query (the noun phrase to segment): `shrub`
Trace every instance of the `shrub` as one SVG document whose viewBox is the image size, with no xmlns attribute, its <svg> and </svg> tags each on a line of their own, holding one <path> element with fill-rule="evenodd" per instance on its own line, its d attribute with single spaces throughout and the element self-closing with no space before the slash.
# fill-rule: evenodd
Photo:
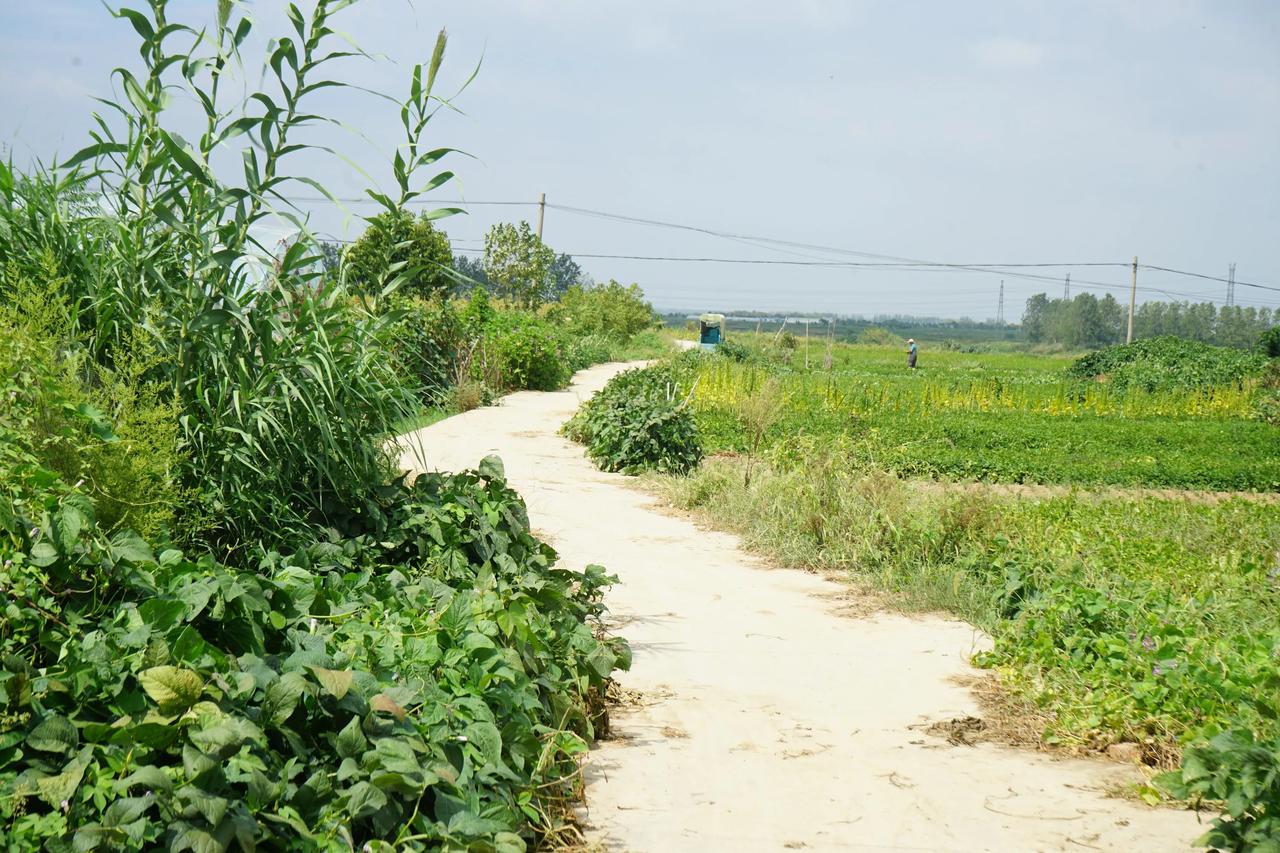
<svg viewBox="0 0 1280 853">
<path fill-rule="evenodd" d="M 636 473 L 646 469 L 683 475 L 697 467 L 703 455 L 696 425 L 672 372 L 659 366 L 626 371 L 616 376 L 584 405 L 564 427 L 564 433 L 573 440 L 585 445 L 589 456 L 602 470 Z"/>
<path fill-rule="evenodd" d="M 0 742 L 0 831 L 12 849 L 209 849 L 374 850 L 475 849 L 521 851 L 576 783 L 577 760 L 602 719 L 599 698 L 612 669 L 630 660 L 624 644 L 595 638 L 602 588 L 610 581 L 597 566 L 580 573 L 555 566 L 555 553 L 530 535 L 524 506 L 503 480 L 500 462 L 488 458 L 476 473 L 424 475 L 383 495 L 376 523 L 365 535 L 316 541 L 290 554 L 269 553 L 251 573 L 166 548 L 158 554 L 133 533 L 107 539 L 94 523 L 92 503 L 52 479 L 0 542 L 0 601 L 8 615 L 0 631 L 0 712 L 7 723 Z"/>
<path fill-rule="evenodd" d="M 549 310 L 549 319 L 564 327 L 576 336 L 600 336 L 625 342 L 638 333 L 653 326 L 658 321 L 651 305 L 645 300 L 643 292 L 637 284 L 625 286 L 611 279 L 608 283 L 585 287 L 580 285 L 570 286 Z"/>
<path fill-rule="evenodd" d="M 531 312 L 509 311 L 496 314 L 486 329 L 485 334 L 495 355 L 503 389 L 558 390 L 568 383 L 572 373 L 566 358 L 564 344 L 557 330 Z"/>
<path fill-rule="evenodd" d="M 171 530 L 177 510 L 190 507 L 191 497 L 178 485 L 183 459 L 178 449 L 177 405 L 168 386 L 151 378 L 157 367 L 156 353 L 145 331 L 136 328 L 118 352 L 112 369 L 91 362 L 75 336 L 70 309 L 55 282 L 39 286 L 15 275 L 7 289 L 9 298 L 0 309 L 0 414 L 33 459 L 69 482 L 79 482 L 98 505 L 98 519 L 105 530 L 130 527 L 150 535 Z"/>
<path fill-rule="evenodd" d="M 731 340 L 722 340 L 717 346 L 715 351 L 719 355 L 732 361 L 741 362 L 745 362 L 749 360 L 752 354 L 750 349 L 744 344 Z"/>
<path fill-rule="evenodd" d="M 388 308 L 392 317 L 391 340 L 398 371 L 424 404 L 429 406 L 438 405 L 445 399 L 458 379 L 458 355 L 464 344 L 464 322 L 451 302 L 441 297 L 429 300 L 400 298 L 392 300 Z"/>
<path fill-rule="evenodd" d="M 879 346 L 901 346 L 905 344 L 904 338 L 884 328 L 872 326 L 864 329 L 858 334 L 856 342 L 860 344 Z"/>
<path fill-rule="evenodd" d="M 604 335 L 596 334 L 581 336 L 570 334 L 566 345 L 567 359 L 570 370 L 573 372 L 614 360 L 614 352 L 617 345 L 614 340 Z"/>
<path fill-rule="evenodd" d="M 1118 389 L 1139 388 L 1151 391 L 1199 388 L 1212 385 L 1238 384 L 1260 372 L 1264 361 L 1260 355 L 1173 337 L 1158 337 L 1105 348 L 1080 358 L 1068 368 L 1068 375 L 1082 379 L 1103 379 Z"/>
</svg>

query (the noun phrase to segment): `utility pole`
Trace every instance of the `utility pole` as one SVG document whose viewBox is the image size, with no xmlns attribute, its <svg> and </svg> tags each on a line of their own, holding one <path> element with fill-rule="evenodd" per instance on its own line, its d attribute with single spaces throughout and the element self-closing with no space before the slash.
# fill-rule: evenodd
<svg viewBox="0 0 1280 853">
<path fill-rule="evenodd" d="M 540 194 L 539 209 L 537 227 L 537 235 L 540 241 L 542 239 L 545 214 L 546 196 L 545 192 Z"/>
<path fill-rule="evenodd" d="M 1136 300 L 1136 288 L 1138 265 L 1138 259 L 1135 255 L 1132 263 L 1131 286 L 1126 339 L 1126 344 L 1132 343 L 1134 328 L 1134 316 Z"/>
<path fill-rule="evenodd" d="M 998 325 L 1003 326 L 1004 324 L 1004 283 L 1001 279 L 999 290 L 998 308 L 996 321 Z"/>
<path fill-rule="evenodd" d="M 1064 300 L 1070 300 L 1070 272 L 1066 273 L 1064 288 Z"/>
<path fill-rule="evenodd" d="M 1226 305 L 1229 307 L 1234 305 L 1235 281 L 1235 275 L 1236 263 L 1232 262 L 1229 266 Z"/>
</svg>

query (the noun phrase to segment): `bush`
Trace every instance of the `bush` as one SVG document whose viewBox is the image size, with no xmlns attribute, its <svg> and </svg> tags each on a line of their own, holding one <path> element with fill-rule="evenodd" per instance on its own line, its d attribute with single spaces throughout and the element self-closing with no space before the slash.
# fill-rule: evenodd
<svg viewBox="0 0 1280 853">
<path fill-rule="evenodd" d="M 464 343 L 464 324 L 453 304 L 446 299 L 437 298 L 430 300 L 400 298 L 393 300 L 388 307 L 393 320 L 391 339 L 398 371 L 426 406 L 440 405 L 448 397 L 450 390 L 458 380 L 458 354 Z"/>
<path fill-rule="evenodd" d="M 717 354 L 732 361 L 743 362 L 750 360 L 752 354 L 750 349 L 745 344 L 730 340 L 722 340 L 716 347 Z"/>
<path fill-rule="evenodd" d="M 572 372 L 567 361 L 564 344 L 557 330 L 536 315 L 528 312 L 510 311 L 496 314 L 486 328 L 485 335 L 496 360 L 502 388 L 514 390 L 556 390 L 568 384 Z"/>
<path fill-rule="evenodd" d="M 856 340 L 857 344 L 880 346 L 902 346 L 906 344 L 904 338 L 884 328 L 872 326 L 866 328 L 859 332 Z"/>
<path fill-rule="evenodd" d="M 453 257 L 448 237 L 442 232 L 436 231 L 425 214 L 416 217 L 406 211 L 383 212 L 371 218 L 365 232 L 344 254 L 341 266 L 349 286 L 359 292 L 376 294 L 394 283 L 402 296 L 423 299 L 446 296 L 454 288 Z"/>
<path fill-rule="evenodd" d="M 1200 388 L 1211 385 L 1238 384 L 1258 374 L 1263 366 L 1263 358 L 1257 354 L 1167 336 L 1142 340 L 1129 344 L 1108 347 L 1080 358 L 1068 368 L 1068 375 L 1082 379 L 1096 379 L 1106 381 L 1117 389 L 1138 388 L 1151 391 Z"/>
<path fill-rule="evenodd" d="M 251 573 L 166 548 L 157 555 L 134 533 L 107 539 L 94 522 L 92 503 L 53 479 L 0 538 L 0 603 L 8 614 L 0 633 L 0 712 L 7 723 L 0 739 L 0 831 L 12 849 L 219 849 L 374 850 L 475 849 L 520 851 L 576 783 L 577 761 L 602 719 L 600 697 L 611 670 L 630 661 L 624 644 L 595 638 L 602 588 L 610 581 L 597 566 L 580 573 L 556 567 L 554 551 L 531 536 L 523 503 L 505 484 L 498 460 L 487 459 L 476 473 L 422 475 L 412 486 L 387 490 L 374 525 L 360 536 L 319 540 L 291 554 L 269 553 Z M 58 679 L 45 675 L 56 661 Z"/>
<path fill-rule="evenodd" d="M 569 287 L 549 310 L 549 319 L 565 328 L 574 336 L 599 336 L 625 342 L 638 333 L 654 326 L 657 320 L 651 305 L 644 298 L 643 292 L 637 284 L 625 286 L 611 279 L 608 283 L 587 287 L 576 285 Z"/>
<path fill-rule="evenodd" d="M 26 458 L 53 471 L 67 482 L 79 482 L 98 505 L 98 522 L 108 531 L 129 527 L 148 534 L 171 533 L 179 508 L 192 510 L 191 497 L 178 485 L 183 458 L 178 449 L 178 411 L 171 390 L 150 378 L 158 366 L 154 349 L 144 330 L 135 330 L 117 354 L 114 369 L 92 363 L 74 335 L 70 311 L 56 283 L 39 286 L 16 276 L 7 288 L 10 297 L 0 311 L 0 419 L 12 429 L 10 449 L 23 448 Z M 196 519 L 188 517 L 183 522 L 194 526 Z"/>
<path fill-rule="evenodd" d="M 573 440 L 585 445 L 589 456 L 603 470 L 633 474 L 645 470 L 684 474 L 696 468 L 701 461 L 703 453 L 693 416 L 680 396 L 680 389 L 671 370 L 661 366 L 626 371 L 616 376 L 584 405 L 564 427 L 563 432 Z"/>
<path fill-rule="evenodd" d="M 568 363 L 570 370 L 574 372 L 599 364 L 615 360 L 614 355 L 615 349 L 618 345 L 614 340 L 606 336 L 597 334 L 583 336 L 571 335 L 566 345 Z"/>
</svg>

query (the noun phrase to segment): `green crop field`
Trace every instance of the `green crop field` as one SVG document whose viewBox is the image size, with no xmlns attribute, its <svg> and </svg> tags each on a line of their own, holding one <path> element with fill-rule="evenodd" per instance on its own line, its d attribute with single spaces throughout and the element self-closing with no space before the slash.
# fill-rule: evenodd
<svg viewBox="0 0 1280 853">
<path fill-rule="evenodd" d="M 919 370 L 907 370 L 904 356 L 890 347 L 832 346 L 829 369 L 823 369 L 824 349 L 815 346 L 806 371 L 803 349 L 773 349 L 767 357 L 706 359 L 688 364 L 693 405 L 709 452 L 744 452 L 749 437 L 738 412 L 740 402 L 764 389 L 775 402 L 778 413 L 767 429 L 767 443 L 838 440 L 850 460 L 911 476 L 959 477 L 1005 482 L 1221 490 L 1280 491 L 1280 428 L 1261 417 L 1262 402 L 1269 397 L 1259 378 L 1247 370 L 1235 381 L 1186 387 L 1125 385 L 1074 377 L 1066 371 L 1072 359 L 1019 353 L 924 352 Z"/>
</svg>

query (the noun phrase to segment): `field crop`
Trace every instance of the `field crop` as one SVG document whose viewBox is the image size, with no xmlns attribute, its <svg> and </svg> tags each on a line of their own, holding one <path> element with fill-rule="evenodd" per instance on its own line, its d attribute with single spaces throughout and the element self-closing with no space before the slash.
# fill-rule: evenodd
<svg viewBox="0 0 1280 853">
<path fill-rule="evenodd" d="M 1225 384 L 1175 388 L 1116 387 L 1067 375 L 1070 360 L 1019 354 L 925 353 L 920 371 L 908 372 L 899 354 L 887 349 L 838 345 L 833 349 L 832 370 L 805 370 L 790 365 L 796 358 L 764 355 L 742 362 L 724 358 L 686 357 L 680 361 L 708 452 L 744 452 L 747 440 L 737 411 L 767 379 L 777 384 L 780 414 L 770 432 L 771 441 L 792 441 L 805 436 L 839 440 L 854 463 L 914 476 L 981 479 L 1001 482 L 1260 491 L 1280 491 L 1280 429 L 1262 419 L 1260 381 L 1251 375 Z"/>
</svg>

